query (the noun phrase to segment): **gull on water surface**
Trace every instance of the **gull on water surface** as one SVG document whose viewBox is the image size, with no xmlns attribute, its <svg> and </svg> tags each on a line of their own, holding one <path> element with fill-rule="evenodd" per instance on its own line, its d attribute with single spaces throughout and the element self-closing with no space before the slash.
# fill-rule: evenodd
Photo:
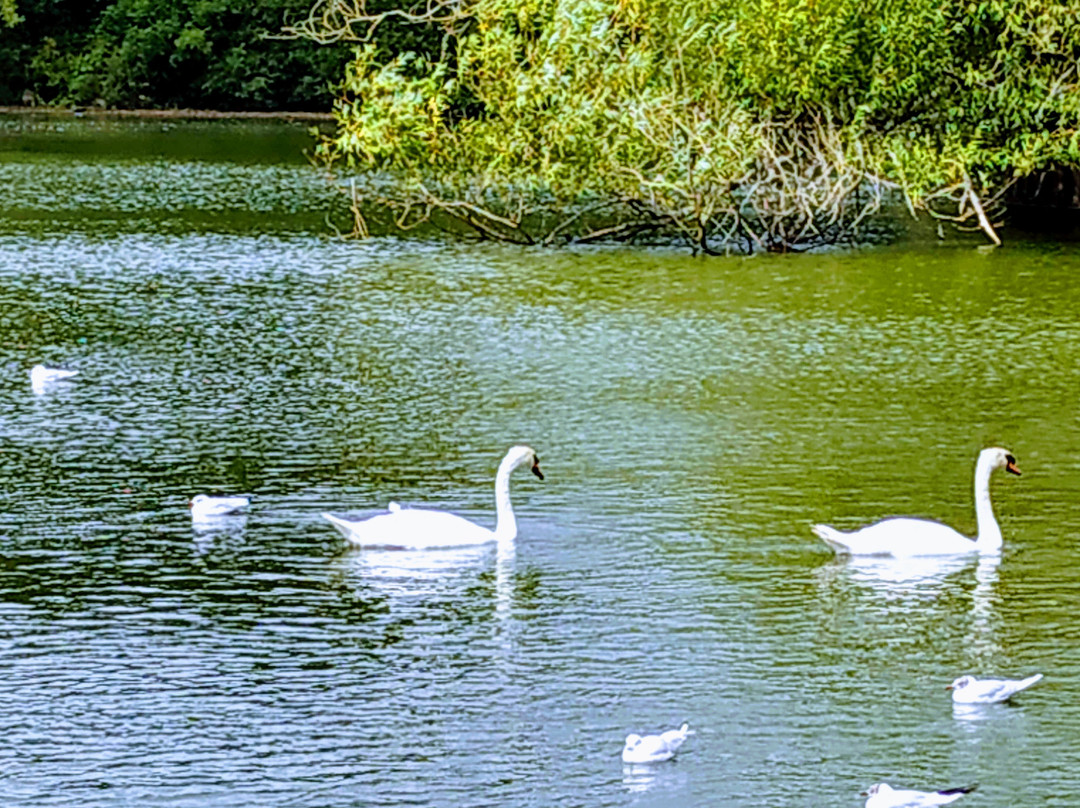
<svg viewBox="0 0 1080 808">
<path fill-rule="evenodd" d="M 977 785 L 948 789 L 932 792 L 894 789 L 886 783 L 878 783 L 868 788 L 861 796 L 866 796 L 865 808 L 929 808 L 948 804 L 975 790 Z"/>
<path fill-rule="evenodd" d="M 693 731 L 688 729 L 688 724 L 684 723 L 679 729 L 666 731 L 660 734 L 643 736 L 636 734 L 631 734 L 627 736 L 622 754 L 622 760 L 626 763 L 651 763 L 665 761 L 671 759 L 679 748 Z"/>
<path fill-rule="evenodd" d="M 237 513 L 248 505 L 249 501 L 247 497 L 239 496 L 218 497 L 199 494 L 188 503 L 193 521 Z"/>
<path fill-rule="evenodd" d="M 960 704 L 991 704 L 1005 701 L 1015 694 L 1033 685 L 1043 678 L 1042 674 L 1035 674 L 1021 680 L 993 679 L 977 679 L 972 676 L 964 676 L 956 679 L 946 689 L 951 690 L 953 702 Z"/>
<path fill-rule="evenodd" d="M 33 367 L 30 372 L 30 376 L 32 389 L 35 393 L 42 393 L 48 385 L 78 375 L 78 371 L 51 368 L 38 364 Z"/>
</svg>

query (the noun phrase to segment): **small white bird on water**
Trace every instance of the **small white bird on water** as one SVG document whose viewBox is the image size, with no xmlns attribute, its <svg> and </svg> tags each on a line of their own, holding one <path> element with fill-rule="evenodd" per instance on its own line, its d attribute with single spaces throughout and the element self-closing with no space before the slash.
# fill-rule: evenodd
<svg viewBox="0 0 1080 808">
<path fill-rule="evenodd" d="M 862 555 L 903 557 L 956 555 L 968 553 L 993 554 L 1000 553 L 1003 541 L 1001 532 L 992 510 L 989 489 L 989 483 L 992 472 L 1000 467 L 1017 476 L 1021 474 L 1014 456 L 1003 448 L 993 447 L 982 450 L 978 458 L 974 477 L 977 535 L 974 540 L 941 523 L 923 519 L 903 517 L 889 518 L 851 532 L 843 532 L 824 524 L 812 525 L 812 531 L 839 555 Z"/>
<path fill-rule="evenodd" d="M 236 513 L 249 505 L 249 498 L 241 496 L 218 497 L 199 494 L 192 499 L 188 504 L 193 521 L 198 521 Z"/>
<path fill-rule="evenodd" d="M 652 763 L 665 761 L 671 759 L 693 731 L 688 729 L 688 724 L 684 723 L 678 730 L 670 730 L 657 735 L 645 735 L 631 734 L 627 736 L 622 754 L 622 760 L 626 763 Z"/>
<path fill-rule="evenodd" d="M 34 393 L 39 394 L 43 393 L 50 384 L 78 375 L 78 371 L 51 368 L 38 364 L 33 367 L 30 372 L 31 385 Z"/>
<path fill-rule="evenodd" d="M 1019 692 L 1033 685 L 1042 679 L 1042 673 L 1019 680 L 993 679 L 979 680 L 972 676 L 965 676 L 958 678 L 945 688 L 952 691 L 952 698 L 955 703 L 962 704 L 990 704 L 1002 702 Z"/>
<path fill-rule="evenodd" d="M 929 808 L 948 804 L 975 790 L 977 785 L 955 788 L 932 792 L 926 792 L 914 790 L 897 790 L 885 783 L 878 783 L 870 787 L 859 796 L 866 796 L 865 808 Z"/>
<path fill-rule="evenodd" d="M 517 467 L 528 466 L 534 475 L 542 480 L 538 457 L 532 448 L 520 445 L 511 448 L 500 463 L 495 478 L 496 524 L 493 530 L 449 512 L 416 508 L 403 508 L 396 503 L 390 503 L 388 512 L 364 519 L 350 519 L 328 513 L 321 514 L 336 527 L 350 543 L 356 546 L 422 550 L 480 545 L 496 541 L 501 546 L 511 546 L 517 534 L 517 526 L 510 499 L 509 479 L 512 473 Z"/>
</svg>

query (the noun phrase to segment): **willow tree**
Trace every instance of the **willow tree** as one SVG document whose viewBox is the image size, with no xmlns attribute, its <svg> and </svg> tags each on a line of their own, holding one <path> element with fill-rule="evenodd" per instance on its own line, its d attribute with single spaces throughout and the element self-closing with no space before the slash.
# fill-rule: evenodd
<svg viewBox="0 0 1080 808">
<path fill-rule="evenodd" d="M 960 4 L 924 0 L 693 0 L 430 0 L 423 6 L 371 5 L 365 0 L 321 0 L 292 33 L 322 41 L 353 40 L 357 46 L 335 103 L 336 131 L 317 145 L 321 160 L 369 179 L 353 186 L 358 230 L 370 205 L 392 210 L 400 227 L 452 218 L 483 236 L 527 243 L 676 234 L 699 250 L 785 250 L 858 237 L 888 196 L 904 199 L 910 210 L 978 225 L 993 239 L 1004 192 L 1017 177 L 1052 165 L 1079 165 L 1080 0 L 993 0 Z"/>
</svg>

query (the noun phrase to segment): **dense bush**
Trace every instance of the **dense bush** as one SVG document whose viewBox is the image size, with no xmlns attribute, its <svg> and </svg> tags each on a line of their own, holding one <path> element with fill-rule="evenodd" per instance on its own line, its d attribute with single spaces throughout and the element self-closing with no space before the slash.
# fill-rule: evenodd
<svg viewBox="0 0 1080 808">
<path fill-rule="evenodd" d="M 412 54 L 379 48 L 381 23 L 399 21 L 360 3 L 350 17 L 338 10 L 306 33 L 313 37 L 366 39 L 374 22 L 373 43 L 359 46 L 336 101 L 338 132 L 320 147 L 325 161 L 392 173 L 398 182 L 391 191 L 383 185 L 367 197 L 396 210 L 405 224 L 442 214 L 454 215 L 483 234 L 525 242 L 576 232 L 588 239 L 594 218 L 578 217 L 590 204 L 604 212 L 606 237 L 661 231 L 679 233 L 700 249 L 752 248 L 785 249 L 856 235 L 886 194 L 900 193 L 911 207 L 979 224 L 994 238 L 992 223 L 1002 192 L 1017 176 L 1052 165 L 1080 165 L 1080 0 L 990 0 L 956 3 L 926 0 L 684 0 L 448 0 L 433 13 L 416 12 L 426 27 L 439 26 L 445 39 L 440 53 Z"/>
<path fill-rule="evenodd" d="M 274 39 L 288 19 L 306 16 L 309 0 L 264 0 L 258 3 L 235 0 L 73 0 L 1 0 L 23 20 L 0 32 L 0 104 L 20 103 L 25 90 L 32 91 L 42 103 L 101 104 L 113 107 L 189 107 L 249 110 L 327 109 L 332 101 L 331 84 L 339 82 L 349 53 L 347 48 L 304 41 Z"/>
</svg>

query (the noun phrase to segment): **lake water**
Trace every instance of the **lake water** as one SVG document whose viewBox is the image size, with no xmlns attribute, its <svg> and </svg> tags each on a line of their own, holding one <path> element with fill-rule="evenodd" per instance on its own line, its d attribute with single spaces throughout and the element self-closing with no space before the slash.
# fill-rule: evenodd
<svg viewBox="0 0 1080 808">
<path fill-rule="evenodd" d="M 1074 247 L 1012 241 L 996 252 L 930 244 L 798 257 L 694 258 L 680 251 L 540 251 L 390 238 L 348 243 L 326 235 L 340 203 L 297 153 L 307 140 L 302 128 L 4 121 L 0 128 L 0 663 L 0 803 L 6 806 L 857 806 L 870 783 L 933 789 L 979 782 L 965 807 L 1075 806 L 1080 788 L 1080 421 L 1080 260 Z M 392 500 L 446 509 L 493 524 L 493 473 L 507 447 L 524 441 L 538 450 L 545 481 L 520 472 L 511 483 L 520 529 L 515 553 L 349 551 L 320 512 L 374 510 Z M 838 562 L 808 529 L 822 520 L 846 529 L 894 513 L 931 517 L 974 533 L 971 478 L 979 449 L 1008 446 L 1025 475 L 995 475 L 991 488 L 1006 544 L 1001 560 L 921 564 Z M 1046 680 L 1006 705 L 955 714 L 944 686 L 961 674 L 1020 676 L 1042 671 Z M 695 731 L 674 762 L 632 771 L 618 760 L 625 734 L 672 728 L 687 720 Z M 250 494 L 249 513 L 195 531 L 185 503 L 200 491 Z M 81 371 L 75 380 L 33 395 L 27 372 L 37 361 Z"/>
</svg>

